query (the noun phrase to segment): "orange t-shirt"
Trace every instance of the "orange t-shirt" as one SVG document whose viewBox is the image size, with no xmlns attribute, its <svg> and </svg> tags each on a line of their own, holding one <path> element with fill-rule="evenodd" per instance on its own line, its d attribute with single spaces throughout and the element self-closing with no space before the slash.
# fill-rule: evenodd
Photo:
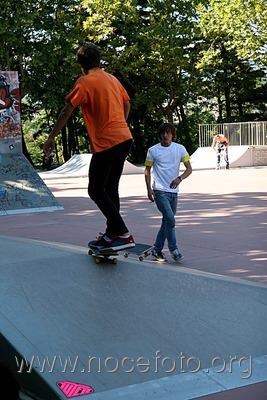
<svg viewBox="0 0 267 400">
<path fill-rule="evenodd" d="M 66 101 L 71 103 L 73 107 L 81 105 L 83 115 L 85 123 L 91 142 L 91 151 L 94 153 L 106 150 L 133 137 L 125 120 L 124 111 L 124 103 L 130 99 L 125 89 L 115 77 L 101 69 L 97 69 L 84 76 L 78 78 L 70 94 L 66 97 Z"/>
</svg>

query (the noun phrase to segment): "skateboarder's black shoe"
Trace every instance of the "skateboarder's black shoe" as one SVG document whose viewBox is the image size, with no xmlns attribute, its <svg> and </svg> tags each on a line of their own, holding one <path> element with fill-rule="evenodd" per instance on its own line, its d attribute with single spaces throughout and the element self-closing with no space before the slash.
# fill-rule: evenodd
<svg viewBox="0 0 267 400">
<path fill-rule="evenodd" d="M 156 251 L 154 248 L 152 251 L 152 255 L 159 261 L 167 261 L 166 257 L 164 255 L 162 252 L 163 251 Z"/>
<path fill-rule="evenodd" d="M 107 246 L 107 248 L 108 248 L 115 251 L 133 247 L 135 247 L 135 243 L 132 235 L 127 236 L 129 237 L 117 236 L 116 238 L 112 243 Z"/>
<path fill-rule="evenodd" d="M 88 243 L 88 247 L 90 247 L 100 249 L 108 247 L 110 245 L 111 245 L 114 240 L 114 238 L 112 239 L 108 239 L 105 234 L 100 234 L 100 236 L 95 240 L 91 241 Z"/>
</svg>

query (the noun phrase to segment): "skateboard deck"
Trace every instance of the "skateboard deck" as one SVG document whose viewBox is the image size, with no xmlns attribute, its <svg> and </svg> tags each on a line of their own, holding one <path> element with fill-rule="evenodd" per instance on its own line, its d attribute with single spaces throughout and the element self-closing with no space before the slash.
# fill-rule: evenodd
<svg viewBox="0 0 267 400">
<path fill-rule="evenodd" d="M 105 261 L 109 260 L 112 261 L 113 264 L 117 264 L 118 257 L 119 255 L 117 251 L 109 250 L 103 250 L 89 247 L 88 254 L 94 257 L 95 259 L 95 263 L 98 264 L 101 262 L 101 259 Z"/>
<path fill-rule="evenodd" d="M 136 243 L 134 247 L 126 249 L 122 249 L 124 250 L 124 257 L 126 258 L 128 257 L 130 253 L 138 256 L 139 260 L 142 261 L 151 254 L 152 250 L 155 247 L 150 245 L 140 243 Z"/>
<path fill-rule="evenodd" d="M 114 263 L 112 264 L 117 264 L 119 253 L 119 252 L 123 252 L 124 253 L 124 257 L 127 258 L 131 252 L 131 254 L 133 254 L 137 255 L 140 261 L 143 261 L 147 256 L 151 255 L 152 250 L 154 246 L 149 245 L 145 244 L 137 243 L 136 242 L 135 247 L 131 247 L 123 249 L 115 250 L 102 249 L 98 249 L 91 247 L 89 247 L 89 249 L 88 254 L 94 257 L 97 264 L 101 262 L 101 259 L 105 261 L 110 260 Z"/>
</svg>

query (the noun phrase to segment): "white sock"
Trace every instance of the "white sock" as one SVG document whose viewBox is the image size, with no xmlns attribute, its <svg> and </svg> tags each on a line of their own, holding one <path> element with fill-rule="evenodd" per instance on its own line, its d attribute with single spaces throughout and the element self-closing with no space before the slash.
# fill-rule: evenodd
<svg viewBox="0 0 267 400">
<path fill-rule="evenodd" d="M 113 240 L 111 239 L 105 235 L 104 234 L 104 238 L 107 242 L 111 242 Z"/>
<path fill-rule="evenodd" d="M 130 234 L 126 235 L 120 235 L 122 236 L 118 235 L 119 238 L 129 238 L 130 236 Z"/>
</svg>

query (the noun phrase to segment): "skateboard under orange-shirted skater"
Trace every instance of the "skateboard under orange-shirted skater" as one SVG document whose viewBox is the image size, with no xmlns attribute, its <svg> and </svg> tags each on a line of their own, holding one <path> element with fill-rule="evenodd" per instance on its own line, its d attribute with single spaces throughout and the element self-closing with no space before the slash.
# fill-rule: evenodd
<svg viewBox="0 0 267 400">
<path fill-rule="evenodd" d="M 94 257 L 97 264 L 101 262 L 101 260 L 106 261 L 110 260 L 113 264 L 117 264 L 119 253 L 119 252 L 123 252 L 124 253 L 124 257 L 126 258 L 131 254 L 137 255 L 139 260 L 142 261 L 148 256 L 152 254 L 152 252 L 153 246 L 144 244 L 137 243 L 136 242 L 135 247 L 131 247 L 117 250 L 107 249 L 109 248 L 98 249 L 93 247 L 89 247 L 88 254 Z"/>
</svg>

